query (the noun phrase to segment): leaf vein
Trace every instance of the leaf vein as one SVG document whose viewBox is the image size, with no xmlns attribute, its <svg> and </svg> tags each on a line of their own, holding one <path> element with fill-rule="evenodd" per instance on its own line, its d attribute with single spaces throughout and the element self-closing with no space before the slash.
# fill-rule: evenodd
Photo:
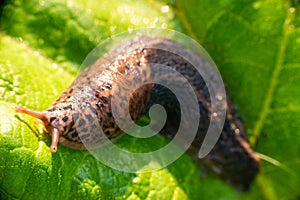
<svg viewBox="0 0 300 200">
<path fill-rule="evenodd" d="M 271 106 L 277 85 L 278 85 L 278 79 L 281 71 L 283 67 L 284 58 L 286 50 L 288 38 L 290 33 L 290 31 L 289 27 L 293 17 L 293 13 L 287 11 L 287 16 L 283 24 L 283 31 L 282 38 L 279 44 L 280 44 L 277 57 L 275 64 L 274 69 L 270 77 L 270 82 L 268 91 L 266 92 L 266 96 L 262 106 L 262 109 L 253 129 L 253 137 L 249 138 L 252 145 L 254 146 L 261 133 L 264 123 L 270 111 Z"/>
</svg>

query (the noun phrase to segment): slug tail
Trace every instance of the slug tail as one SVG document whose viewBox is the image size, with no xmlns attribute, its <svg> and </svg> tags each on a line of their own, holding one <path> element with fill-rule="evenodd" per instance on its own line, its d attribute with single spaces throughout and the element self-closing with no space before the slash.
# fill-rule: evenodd
<svg viewBox="0 0 300 200">
<path fill-rule="evenodd" d="M 23 113 L 36 118 L 42 121 L 46 121 L 46 117 L 44 113 L 32 110 L 18 106 L 16 106 L 15 109 L 16 112 Z"/>
</svg>

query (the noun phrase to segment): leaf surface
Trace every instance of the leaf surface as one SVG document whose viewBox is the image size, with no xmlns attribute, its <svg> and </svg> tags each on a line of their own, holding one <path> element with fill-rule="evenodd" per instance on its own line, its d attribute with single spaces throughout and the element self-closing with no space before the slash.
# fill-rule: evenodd
<svg viewBox="0 0 300 200">
<path fill-rule="evenodd" d="M 173 2 L 117 0 L 105 1 L 38 1 L 16 0 L 2 4 L 0 23 L 0 174 L 0 199 L 162 199 L 227 199 L 297 199 L 300 195 L 299 191 L 300 179 L 299 171 L 300 133 L 300 91 L 297 87 L 300 83 L 300 62 L 299 53 L 300 30 L 299 3 L 295 1 L 286 1 L 266 0 L 262 1 L 236 0 L 223 1 L 195 0 L 180 1 Z M 257 151 L 276 160 L 263 163 L 261 172 L 249 193 L 241 194 L 215 177 L 200 178 L 199 169 L 186 154 L 167 168 L 152 173 L 134 174 L 116 171 L 100 163 L 85 151 L 76 151 L 60 146 L 57 154 L 51 154 L 49 150 L 50 139 L 40 126 L 34 126 L 32 118 L 14 113 L 14 106 L 19 105 L 38 110 L 45 110 L 75 78 L 82 61 L 89 52 L 105 38 L 120 32 L 141 27 L 164 27 L 177 30 L 183 30 L 202 44 L 217 64 L 233 100 L 236 104 L 243 118 L 249 134 L 251 143 Z M 146 152 L 167 144 L 167 140 L 158 136 L 149 143 L 143 143 L 125 136 L 116 144 L 129 150 Z"/>
<path fill-rule="evenodd" d="M 218 66 L 234 101 L 238 106 L 250 134 L 250 140 L 256 151 L 275 160 L 266 159 L 270 162 L 264 162 L 261 173 L 257 180 L 256 185 L 250 196 L 254 199 L 259 193 L 263 199 L 296 199 L 300 194 L 298 189 L 300 184 L 299 164 L 300 120 L 299 116 L 300 112 L 299 90 L 300 78 L 300 61 L 299 57 L 300 43 L 299 13 L 300 5 L 298 1 L 277 1 L 273 0 L 255 1 L 209 1 L 202 0 L 198 7 L 193 5 L 199 1 L 177 1 L 177 6 L 179 17 L 184 23 L 186 32 L 202 43 L 214 59 Z"/>
</svg>

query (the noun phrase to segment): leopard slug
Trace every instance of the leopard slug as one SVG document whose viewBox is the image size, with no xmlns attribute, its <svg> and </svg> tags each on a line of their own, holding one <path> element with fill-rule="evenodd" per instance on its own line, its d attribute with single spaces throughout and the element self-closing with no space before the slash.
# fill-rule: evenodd
<svg viewBox="0 0 300 200">
<path fill-rule="evenodd" d="M 107 55 L 112 60 L 107 63 L 108 58 L 101 58 L 89 67 L 82 71 L 77 78 L 47 110 L 39 112 L 20 107 L 16 107 L 17 112 L 24 113 L 34 117 L 42 121 L 45 128 L 52 138 L 51 151 L 56 153 L 58 143 L 73 149 L 85 149 L 78 132 L 84 132 L 89 124 L 94 123 L 98 123 L 107 137 L 111 139 L 118 137 L 122 132 L 116 123 L 112 115 L 111 106 L 111 99 L 114 94 L 112 89 L 117 85 L 117 80 L 126 74 L 140 68 L 143 64 L 152 63 L 157 63 L 165 65 L 179 71 L 191 84 L 196 94 L 199 104 L 201 115 L 197 134 L 189 148 L 188 151 L 195 160 L 202 164 L 223 179 L 232 184 L 241 190 L 247 190 L 259 171 L 260 165 L 259 158 L 251 148 L 246 137 L 246 131 L 236 108 L 227 94 L 226 116 L 225 123 L 220 137 L 211 152 L 201 160 L 196 156 L 203 141 L 205 131 L 209 124 L 211 113 L 211 105 L 209 92 L 201 75 L 195 71 L 191 64 L 181 57 L 159 48 L 159 46 L 170 46 L 177 49 L 186 49 L 182 45 L 173 40 L 159 37 L 142 36 L 147 38 L 147 43 L 152 43 L 151 47 L 143 46 L 141 42 L 132 52 L 111 50 Z M 137 121 L 142 115 L 146 113 L 149 106 L 157 102 L 164 106 L 168 115 L 168 119 L 161 134 L 171 139 L 173 138 L 179 123 L 180 109 L 173 99 L 172 93 L 166 90 L 162 86 L 155 84 L 149 84 L 135 91 L 130 100 L 130 114 L 133 120 Z M 88 107 L 83 116 L 78 114 L 77 108 L 83 105 Z M 92 95 L 85 95 L 84 90 L 92 91 Z M 114 49 L 121 49 L 125 46 L 119 45 Z M 203 57 L 203 65 L 209 64 Z M 86 137 L 92 137 L 90 133 L 86 133 Z"/>
</svg>

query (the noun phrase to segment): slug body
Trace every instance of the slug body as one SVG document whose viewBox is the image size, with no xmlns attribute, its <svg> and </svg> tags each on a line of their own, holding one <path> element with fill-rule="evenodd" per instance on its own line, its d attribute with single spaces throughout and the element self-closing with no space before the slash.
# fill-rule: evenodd
<svg viewBox="0 0 300 200">
<path fill-rule="evenodd" d="M 58 142 L 63 145 L 75 149 L 84 149 L 85 147 L 82 142 L 82 138 L 93 141 L 99 140 L 97 137 L 89 132 L 89 128 L 95 126 L 100 126 L 107 137 L 111 139 L 118 137 L 122 132 L 116 123 L 112 115 L 111 100 L 114 94 L 114 88 L 118 82 L 124 75 L 142 71 L 143 74 L 151 74 L 150 70 L 143 67 L 150 63 L 158 63 L 169 67 L 179 72 L 191 83 L 197 97 L 201 116 L 197 134 L 189 148 L 188 151 L 195 160 L 203 164 L 213 172 L 219 176 L 242 190 L 247 190 L 257 174 L 260 166 L 259 158 L 251 148 L 246 138 L 246 133 L 240 117 L 235 107 L 227 94 L 226 116 L 225 123 L 220 137 L 217 143 L 209 154 L 203 159 L 198 159 L 198 152 L 204 139 L 205 133 L 209 125 L 211 114 L 211 105 L 209 92 L 203 79 L 199 73 L 195 70 L 191 64 L 181 57 L 170 52 L 159 49 L 163 46 L 170 46 L 181 51 L 189 51 L 184 47 L 175 41 L 168 39 L 155 37 L 141 36 L 147 39 L 147 45 L 138 41 L 136 45 L 134 42 L 118 45 L 105 56 L 83 71 L 77 78 L 47 110 L 39 112 L 19 107 L 15 111 L 28 114 L 41 120 L 48 132 L 52 137 L 51 151 L 56 153 Z M 130 99 L 129 106 L 130 116 L 136 122 L 153 104 L 158 103 L 164 106 L 168 115 L 168 119 L 161 133 L 167 137 L 172 139 L 175 135 L 178 128 L 180 116 L 180 108 L 176 99 L 171 92 L 159 85 L 154 84 L 147 84 L 135 91 Z M 209 65 L 205 58 L 201 58 L 202 65 Z M 117 109 L 122 109 L 125 105 L 118 105 Z M 123 85 L 124 90 L 131 85 Z M 195 55 L 190 54 L 192 58 Z M 84 133 L 80 136 L 78 133 Z"/>
</svg>

